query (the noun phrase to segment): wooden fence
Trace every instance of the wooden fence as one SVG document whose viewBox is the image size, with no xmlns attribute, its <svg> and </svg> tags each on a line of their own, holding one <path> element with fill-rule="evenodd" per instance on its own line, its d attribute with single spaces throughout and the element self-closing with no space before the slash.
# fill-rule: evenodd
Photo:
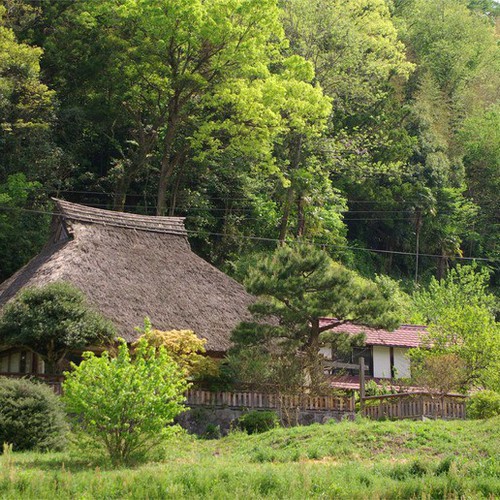
<svg viewBox="0 0 500 500">
<path fill-rule="evenodd" d="M 205 406 L 254 409 L 277 409 L 285 407 L 290 408 L 298 408 L 308 411 L 322 411 L 351 412 L 355 412 L 355 405 L 353 397 L 343 396 L 318 396 L 316 397 L 304 395 L 292 396 L 286 396 L 275 394 L 269 394 L 257 392 L 213 392 L 194 389 L 187 392 L 187 402 L 188 406 Z"/>
<path fill-rule="evenodd" d="M 384 419 L 419 419 L 423 418 L 466 419 L 466 397 L 457 395 L 447 395 L 443 397 L 432 396 L 428 393 L 422 392 L 408 393 L 392 394 L 380 396 L 372 396 L 363 398 L 363 404 L 362 415 L 377 420 Z"/>
<path fill-rule="evenodd" d="M 323 396 L 313 397 L 305 395 L 295 396 L 281 396 L 276 394 L 247 391 L 235 392 L 214 392 L 196 389 L 191 389 L 186 394 L 187 406 L 204 406 L 238 408 L 261 409 L 298 408 L 305 410 L 320 411 L 355 412 L 354 398 L 346 396 Z M 38 379 L 49 385 L 59 396 L 62 392 L 62 386 L 63 376 L 52 376 L 40 374 L 34 375 L 19 373 L 0 373 L 0 376 L 15 378 L 25 378 Z"/>
<path fill-rule="evenodd" d="M 187 405 L 191 407 L 203 406 L 235 408 L 279 410 L 283 408 L 300 409 L 305 411 L 350 413 L 355 412 L 355 402 L 353 396 L 310 396 L 306 394 L 294 396 L 289 396 L 249 391 L 231 392 L 214 392 L 197 389 L 191 389 L 186 394 Z M 419 419 L 423 418 L 466 419 L 466 397 L 458 395 L 447 395 L 443 397 L 432 397 L 428 392 L 413 392 L 362 397 L 362 415 L 372 419 Z M 39 374 L 35 375 L 16 373 L 0 373 L 0 375 L 15 378 L 31 377 L 42 381 L 51 386 L 55 393 L 61 395 L 63 376 L 54 376 Z"/>
</svg>

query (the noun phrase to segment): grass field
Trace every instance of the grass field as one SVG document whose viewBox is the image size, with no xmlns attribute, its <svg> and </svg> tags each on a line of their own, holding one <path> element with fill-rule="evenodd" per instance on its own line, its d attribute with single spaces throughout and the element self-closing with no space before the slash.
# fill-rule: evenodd
<svg viewBox="0 0 500 500">
<path fill-rule="evenodd" d="M 233 434 L 220 440 L 208 441 L 198 440 L 190 436 L 178 436 L 171 441 L 162 458 L 143 466 L 114 470 L 80 451 L 73 450 L 66 453 L 14 453 L 0 457 L 0 498 L 16 499 L 167 498 L 301 498 L 500 498 L 500 417 L 486 421 L 370 422 L 349 422 L 274 430 L 260 435 Z"/>
</svg>

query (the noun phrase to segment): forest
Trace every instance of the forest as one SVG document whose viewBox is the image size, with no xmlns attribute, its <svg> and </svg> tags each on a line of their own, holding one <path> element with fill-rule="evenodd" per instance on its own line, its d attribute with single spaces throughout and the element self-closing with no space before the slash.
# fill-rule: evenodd
<svg viewBox="0 0 500 500">
<path fill-rule="evenodd" d="M 303 242 L 326 249 L 331 257 L 369 278 L 386 273 L 409 292 L 434 278 L 443 278 L 451 267 L 473 262 L 491 272 L 490 284 L 497 293 L 500 286 L 500 243 L 498 194 L 500 190 L 500 64 L 498 36 L 500 5 L 489 0 L 121 0 L 1 0 L 0 13 L 0 280 L 5 280 L 39 251 L 47 236 L 52 211 L 51 196 L 92 206 L 145 214 L 185 217 L 191 244 L 197 253 L 239 280 L 257 254 L 271 252 L 281 243 Z"/>
</svg>

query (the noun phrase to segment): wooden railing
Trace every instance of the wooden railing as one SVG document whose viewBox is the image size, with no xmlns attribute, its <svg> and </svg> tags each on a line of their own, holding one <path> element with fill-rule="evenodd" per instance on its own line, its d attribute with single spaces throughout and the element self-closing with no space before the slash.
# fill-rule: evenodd
<svg viewBox="0 0 500 500">
<path fill-rule="evenodd" d="M 250 391 L 232 392 L 214 392 L 197 389 L 191 389 L 186 394 L 187 406 L 204 406 L 238 408 L 261 409 L 297 408 L 314 411 L 320 411 L 355 412 L 354 398 L 346 396 L 322 396 L 314 397 L 305 395 L 291 396 L 286 396 L 270 393 L 263 393 Z M 42 374 L 6 373 L 0 372 L 0 376 L 15 378 L 30 378 L 38 379 L 51 386 L 55 393 L 59 395 L 62 393 L 62 386 L 63 376 L 51 376 Z"/>
<path fill-rule="evenodd" d="M 432 396 L 428 393 L 422 392 L 408 393 L 392 394 L 380 396 L 372 396 L 363 398 L 363 407 L 362 414 L 367 417 L 378 420 L 383 419 L 419 419 L 424 417 L 429 418 L 458 419 L 466 419 L 466 397 L 458 395 Z"/>
<path fill-rule="evenodd" d="M 319 396 L 315 397 L 306 395 L 289 396 L 269 393 L 251 392 L 216 392 L 194 389 L 187 392 L 187 402 L 188 406 L 207 406 L 237 408 L 260 409 L 278 409 L 283 407 L 292 408 L 299 408 L 305 410 L 318 411 L 355 412 L 354 398 L 346 396 Z"/>
</svg>

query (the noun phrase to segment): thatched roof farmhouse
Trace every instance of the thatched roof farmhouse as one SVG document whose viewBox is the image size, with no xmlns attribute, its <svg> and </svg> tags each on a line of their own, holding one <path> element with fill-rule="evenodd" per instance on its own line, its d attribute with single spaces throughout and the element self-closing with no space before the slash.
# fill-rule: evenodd
<svg viewBox="0 0 500 500">
<path fill-rule="evenodd" d="M 248 306 L 253 299 L 241 285 L 196 255 L 190 248 L 183 218 L 146 216 L 96 209 L 55 199 L 57 211 L 52 224 L 51 236 L 41 253 L 0 286 L 0 308 L 24 287 L 39 286 L 56 281 L 68 281 L 85 293 L 90 303 L 114 323 L 120 336 L 131 342 L 139 335 L 134 328 L 142 325 L 146 315 L 150 317 L 154 326 L 160 330 L 189 329 L 207 340 L 207 350 L 214 353 L 227 351 L 231 331 L 240 321 L 249 319 Z"/>
</svg>

